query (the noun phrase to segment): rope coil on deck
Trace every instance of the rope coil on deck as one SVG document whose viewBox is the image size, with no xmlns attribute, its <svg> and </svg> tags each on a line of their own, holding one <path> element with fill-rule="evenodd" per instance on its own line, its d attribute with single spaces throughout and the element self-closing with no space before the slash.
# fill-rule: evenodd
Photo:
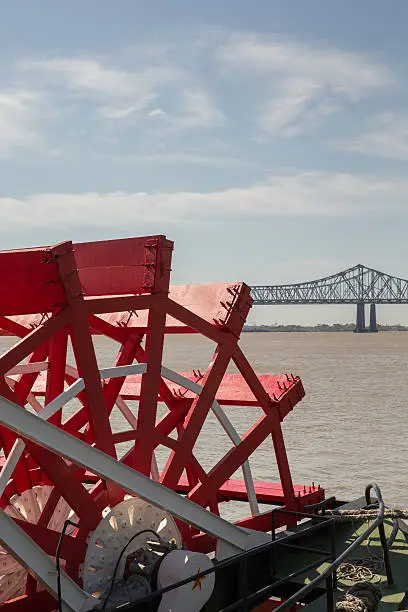
<svg viewBox="0 0 408 612">
<path fill-rule="evenodd" d="M 371 582 L 369 583 L 379 582 L 381 579 L 379 574 L 383 571 L 383 567 L 384 565 L 381 559 L 373 558 L 365 558 L 363 559 L 359 559 L 351 560 L 340 565 L 337 570 L 337 577 L 339 581 L 356 583 L 361 582 Z"/>
<path fill-rule="evenodd" d="M 346 593 L 343 599 L 337 602 L 336 607 L 336 612 L 373 612 L 377 609 L 382 597 L 382 591 L 378 586 L 369 582 L 361 582 L 352 586 Z"/>
</svg>

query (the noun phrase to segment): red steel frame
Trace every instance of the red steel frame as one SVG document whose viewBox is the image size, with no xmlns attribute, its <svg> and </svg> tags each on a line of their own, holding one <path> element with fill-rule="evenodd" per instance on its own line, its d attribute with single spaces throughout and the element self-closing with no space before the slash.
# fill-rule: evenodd
<svg viewBox="0 0 408 612">
<path fill-rule="evenodd" d="M 248 499 L 242 481 L 230 480 L 233 474 L 270 435 L 281 480 L 280 484 L 254 483 L 259 502 L 281 504 L 288 509 L 302 510 L 305 505 L 324 499 L 324 491 L 318 487 L 293 486 L 281 425 L 283 418 L 305 394 L 300 379 L 292 375 L 257 375 L 239 347 L 239 337 L 252 303 L 249 287 L 244 284 L 170 287 L 170 272 L 173 243 L 161 235 L 140 238 L 78 244 L 67 242 L 51 247 L 0 253 L 0 301 L 2 334 L 17 336 L 20 340 L 0 357 L 0 394 L 23 406 L 33 398 L 43 398 L 46 406 L 78 377 L 84 378 L 85 388 L 77 397 L 81 407 L 64 422 L 60 411 L 51 418 L 52 423 L 116 458 L 115 444 L 132 441 L 132 447 L 120 460 L 142 473 L 150 476 L 154 451 L 160 444 L 170 449 L 170 456 L 160 477 L 163 485 L 184 493 L 193 501 L 218 514 L 220 502 L 231 499 Z M 26 449 L 0 499 L 1 507 L 8 508 L 13 495 L 23 493 L 37 484 L 48 484 L 54 487 L 37 523 L 15 519 L 49 555 L 54 555 L 59 534 L 47 527 L 61 496 L 79 518 L 80 528 L 65 539 L 60 555 L 67 561 L 66 572 L 79 581 L 79 567 L 84 557 L 88 533 L 100 522 L 102 509 L 120 502 L 125 494 L 116 486 L 99 479 L 34 443 L 26 441 Z M 194 455 L 194 447 L 214 400 L 223 405 L 260 406 L 264 414 L 207 474 Z M 198 333 L 213 341 L 215 347 L 212 360 L 205 372 L 183 374 L 203 387 L 199 396 L 162 377 L 163 346 L 166 333 Z M 135 362 L 146 363 L 145 374 L 101 380 L 91 334 L 103 334 L 120 345 L 114 366 L 130 365 Z M 113 434 L 109 418 L 116 401 L 139 400 L 139 407 L 134 427 Z M 36 581 L 29 577 L 25 596 L 4 605 L 11 610 L 25 610 L 39 597 L 43 610 L 53 609 L 46 595 L 36 592 Z M 215 549 L 213 539 L 183 523 L 178 523 L 185 542 L 191 549 L 207 552 Z M 270 511 L 238 521 L 242 526 L 263 531 L 270 530 Z M 29 372 L 13 376 L 9 371 L 22 362 L 34 363 L 45 362 L 45 373 Z M 16 438 L 6 427 L 0 427 L 0 440 L 4 457 L 9 455 Z M 68 339 L 72 345 L 77 372 L 67 366 Z M 157 408 L 159 400 L 167 406 L 167 413 L 157 421 Z M 233 361 L 240 374 L 229 374 L 226 369 Z M 91 489 L 84 488 L 84 481 L 94 483 Z"/>
</svg>

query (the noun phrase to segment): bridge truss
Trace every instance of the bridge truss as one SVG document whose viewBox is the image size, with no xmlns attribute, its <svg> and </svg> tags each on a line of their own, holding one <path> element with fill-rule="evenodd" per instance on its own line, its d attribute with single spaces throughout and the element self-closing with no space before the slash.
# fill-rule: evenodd
<svg viewBox="0 0 408 612">
<path fill-rule="evenodd" d="M 408 304 L 408 281 L 359 264 L 353 267 L 333 275 L 312 281 L 294 284 L 253 286 L 250 291 L 256 305 L 299 304 L 357 304 L 356 331 L 376 331 L 376 304 Z M 366 330 L 365 325 L 365 304 L 370 304 L 370 328 Z"/>
</svg>

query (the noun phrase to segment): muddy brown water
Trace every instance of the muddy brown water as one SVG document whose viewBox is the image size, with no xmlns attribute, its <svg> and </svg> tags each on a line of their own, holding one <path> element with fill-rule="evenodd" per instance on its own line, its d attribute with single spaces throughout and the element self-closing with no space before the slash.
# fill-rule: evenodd
<svg viewBox="0 0 408 612">
<path fill-rule="evenodd" d="M 380 485 L 386 502 L 408 506 L 407 467 L 407 446 L 408 415 L 406 395 L 408 376 L 408 333 L 398 332 L 358 335 L 350 333 L 244 333 L 240 345 L 258 373 L 293 372 L 301 377 L 306 391 L 306 396 L 285 419 L 282 425 L 294 482 L 300 484 L 319 483 L 330 493 L 344 499 L 361 495 L 367 482 L 374 480 Z M 169 336 L 166 340 L 164 364 L 175 370 L 186 371 L 198 368 L 205 369 L 211 357 L 213 345 L 199 336 Z M 205 468 L 210 468 L 230 447 L 230 443 L 215 418 L 210 417 L 195 446 L 195 454 Z M 256 452 L 250 460 L 254 479 L 273 481 L 278 479 L 272 444 L 269 438 Z M 258 409 L 231 407 L 225 409 L 241 436 L 261 414 Z M 95 338 L 95 346 L 101 367 L 112 365 L 115 353 L 115 346 L 103 338 Z M 112 423 L 114 429 L 122 428 L 123 422 L 120 414 L 113 412 Z M 227 504 L 223 514 L 231 518 L 237 514 L 236 506 Z M 168 454 L 161 450 L 158 454 L 159 465 L 163 465 Z M 0 341 L 0 349 L 5 350 L 11 341 L 3 337 Z M 122 454 L 129 445 L 124 443 L 118 450 Z M 249 514 L 240 507 L 239 514 Z"/>
</svg>

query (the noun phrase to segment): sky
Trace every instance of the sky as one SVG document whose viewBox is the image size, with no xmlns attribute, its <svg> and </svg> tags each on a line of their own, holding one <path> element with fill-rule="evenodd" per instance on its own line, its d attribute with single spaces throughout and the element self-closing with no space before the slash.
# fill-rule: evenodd
<svg viewBox="0 0 408 612">
<path fill-rule="evenodd" d="M 0 0 L 0 249 L 151 234 L 164 234 L 175 241 L 173 284 L 244 281 L 250 285 L 298 282 L 323 277 L 359 263 L 408 279 L 408 72 L 407 1 L 299 0 L 226 0 L 210 2 L 195 0 L 97 0 L 58 2 L 50 0 Z M 254 307 L 249 322 L 310 324 L 354 320 L 354 307 L 294 307 Z M 378 307 L 379 322 L 408 322 L 408 307 Z"/>
</svg>

